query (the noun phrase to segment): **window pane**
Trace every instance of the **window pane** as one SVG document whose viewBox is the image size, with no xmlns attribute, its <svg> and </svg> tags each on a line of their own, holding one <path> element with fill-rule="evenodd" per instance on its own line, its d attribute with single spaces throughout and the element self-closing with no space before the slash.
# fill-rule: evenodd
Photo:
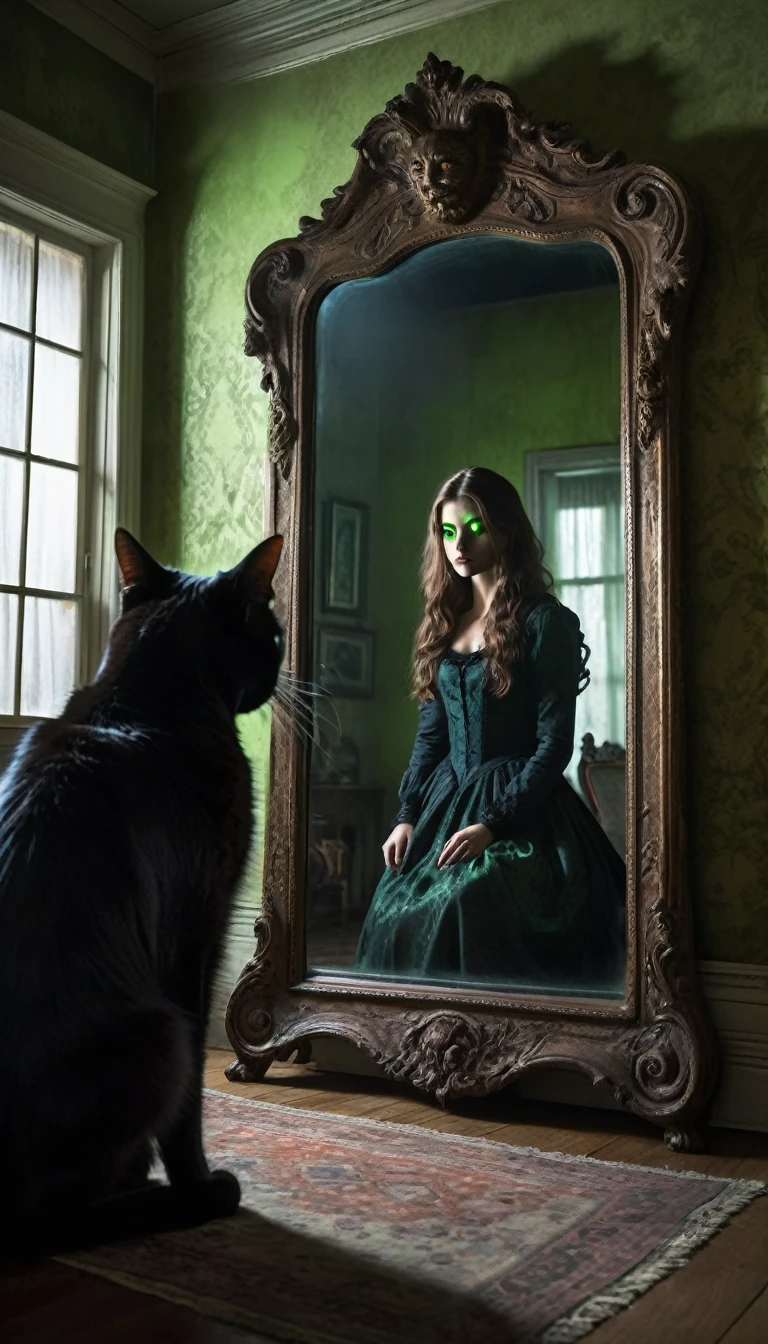
<svg viewBox="0 0 768 1344">
<path fill-rule="evenodd" d="M 25 598 L 22 664 L 21 714 L 51 717 L 60 713 L 74 684 L 78 605 L 75 600 Z"/>
<path fill-rule="evenodd" d="M 576 702 L 575 739 L 575 752 L 568 775 L 576 787 L 576 767 L 584 734 L 590 731 L 599 745 L 606 741 L 623 745 L 625 741 L 625 662 L 624 581 L 620 578 L 602 583 L 581 584 L 577 581 L 558 585 L 558 595 L 567 606 L 578 613 L 587 644 L 591 651 L 588 665 L 591 675 L 589 686 Z"/>
<path fill-rule="evenodd" d="M 598 468 L 555 473 L 554 490 L 545 490 L 547 547 L 550 563 L 559 579 L 583 577 L 600 578 L 607 575 L 619 575 L 624 571 L 622 484 L 619 468 L 608 465 Z"/>
<path fill-rule="evenodd" d="M 78 474 L 74 471 L 32 462 L 31 468 L 26 577 L 26 587 L 49 589 L 61 592 L 73 592 L 75 588 L 77 526 Z"/>
<path fill-rule="evenodd" d="M 25 447 L 29 348 L 29 339 L 0 330 L 0 447 L 23 451 Z"/>
<path fill-rule="evenodd" d="M 73 463 L 78 461 L 79 435 L 79 412 L 81 361 L 77 356 L 69 355 L 36 343 L 35 355 L 31 449 L 34 454 Z"/>
<path fill-rule="evenodd" d="M 24 463 L 20 460 L 0 455 L 0 583 L 16 585 L 19 581 L 23 505 Z"/>
<path fill-rule="evenodd" d="M 36 334 L 54 342 L 79 350 L 82 343 L 82 327 L 84 262 L 82 257 L 41 240 L 39 246 Z"/>
<path fill-rule="evenodd" d="M 34 236 L 0 220 L 0 321 L 26 330 L 30 330 L 32 301 L 32 284 L 34 249 Z"/>
<path fill-rule="evenodd" d="M 16 595 L 0 593 L 0 714 L 12 714 L 14 710 L 14 691 L 17 633 L 18 599 Z"/>
<path fill-rule="evenodd" d="M 572 579 L 578 577 L 601 577 L 603 573 L 602 560 L 602 536 L 605 524 L 604 510 L 599 507 L 582 507 L 578 508 L 560 508 L 556 516 L 557 530 L 556 537 L 557 577 L 561 579 Z"/>
</svg>

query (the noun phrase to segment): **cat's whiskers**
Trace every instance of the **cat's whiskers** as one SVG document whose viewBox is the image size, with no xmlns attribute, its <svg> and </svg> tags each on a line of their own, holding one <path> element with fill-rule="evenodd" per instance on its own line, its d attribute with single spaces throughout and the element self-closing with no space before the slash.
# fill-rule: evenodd
<svg viewBox="0 0 768 1344">
<path fill-rule="evenodd" d="M 291 732 L 301 741 L 308 745 L 312 745 L 329 763 L 330 754 L 316 735 L 315 731 L 311 731 L 307 723 L 298 716 L 292 708 L 276 697 L 272 700 L 272 707 L 278 720 L 287 731 Z"/>
<path fill-rule="evenodd" d="M 279 711 L 278 716 L 283 725 L 305 741 L 312 744 L 314 748 L 327 758 L 329 754 L 327 749 L 319 735 L 319 726 L 314 722 L 303 719 L 294 712 L 291 708 L 277 702 L 275 708 Z"/>
<path fill-rule="evenodd" d="M 300 724 L 311 735 L 312 739 L 315 738 L 315 719 L 304 707 L 283 698 L 276 694 L 273 699 L 273 703 L 289 718 Z"/>
<path fill-rule="evenodd" d="M 288 669 L 283 669 L 278 678 L 278 686 L 285 696 L 293 702 L 299 702 L 316 717 L 317 721 L 323 723 L 331 729 L 339 740 L 343 731 L 334 697 L 326 689 L 313 682 L 305 682 L 298 679 Z M 330 720 L 319 712 L 319 707 L 311 701 L 322 701 L 333 709 L 334 721 Z"/>
<path fill-rule="evenodd" d="M 288 687 L 277 685 L 273 694 L 273 700 L 300 721 L 314 730 L 320 716 L 313 705 L 308 704 Z"/>
<path fill-rule="evenodd" d="M 324 725 L 336 740 L 340 738 L 342 729 L 335 703 L 324 691 L 316 692 L 309 692 L 289 681 L 278 682 L 275 693 L 296 712 L 302 712 L 305 718 L 309 717 L 315 723 Z M 325 708 L 326 699 L 333 710 L 333 720 L 321 711 L 320 704 Z"/>
<path fill-rule="evenodd" d="M 289 669 L 282 669 L 277 680 L 298 688 L 304 692 L 320 698 L 326 698 L 331 699 L 331 693 L 325 688 L 313 681 L 305 681 L 296 677 Z"/>
</svg>

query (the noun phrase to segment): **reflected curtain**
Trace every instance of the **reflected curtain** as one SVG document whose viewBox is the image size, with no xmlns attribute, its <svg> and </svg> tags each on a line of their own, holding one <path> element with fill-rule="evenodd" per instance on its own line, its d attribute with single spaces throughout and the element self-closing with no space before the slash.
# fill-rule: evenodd
<svg viewBox="0 0 768 1344">
<path fill-rule="evenodd" d="M 625 743 L 625 593 L 622 479 L 619 464 L 591 469 L 542 471 L 540 479 L 542 505 L 541 538 L 545 548 L 545 559 L 555 579 L 557 596 L 579 615 L 585 639 L 591 651 L 589 663 L 591 679 L 588 689 L 577 701 L 574 756 L 566 774 L 574 784 L 583 735 L 590 731 L 597 742 Z"/>
</svg>

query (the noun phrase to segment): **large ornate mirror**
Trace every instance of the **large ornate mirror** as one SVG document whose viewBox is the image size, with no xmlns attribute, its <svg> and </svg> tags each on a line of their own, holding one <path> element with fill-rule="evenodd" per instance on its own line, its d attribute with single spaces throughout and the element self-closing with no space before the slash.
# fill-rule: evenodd
<svg viewBox="0 0 768 1344">
<path fill-rule="evenodd" d="M 533 123 L 512 93 L 429 57 L 416 82 L 364 128 L 354 175 L 293 238 L 268 248 L 255 262 L 247 285 L 247 352 L 261 357 L 271 409 L 272 522 L 289 540 L 276 598 L 286 630 L 288 675 L 305 688 L 300 726 L 275 718 L 263 916 L 256 922 L 257 948 L 231 999 L 227 1027 L 238 1057 L 230 1076 L 254 1077 L 295 1048 L 306 1058 L 313 1036 L 335 1036 L 356 1043 L 391 1074 L 446 1097 L 491 1091 L 531 1068 L 560 1064 L 609 1081 L 618 1099 L 664 1126 L 674 1146 L 697 1144 L 714 1080 L 713 1044 L 696 986 L 684 865 L 677 608 L 676 362 L 682 303 L 696 260 L 690 206 L 679 184 L 662 172 L 569 140 L 564 128 Z"/>
</svg>

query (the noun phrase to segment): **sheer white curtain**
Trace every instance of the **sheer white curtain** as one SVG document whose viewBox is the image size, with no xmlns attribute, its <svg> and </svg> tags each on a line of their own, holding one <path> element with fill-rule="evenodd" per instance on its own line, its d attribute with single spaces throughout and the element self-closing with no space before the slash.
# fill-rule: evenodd
<svg viewBox="0 0 768 1344">
<path fill-rule="evenodd" d="M 78 590 L 77 545 L 82 500 L 80 411 L 82 398 L 85 300 L 87 271 L 85 255 L 38 236 L 30 229 L 0 220 L 0 584 L 7 590 L 0 593 L 0 715 L 50 716 L 59 712 L 75 680 L 81 595 Z M 17 651 L 19 630 L 23 631 L 19 678 Z"/>
<path fill-rule="evenodd" d="M 583 735 L 590 731 L 599 745 L 604 741 L 625 744 L 625 591 L 622 481 L 619 462 L 593 468 L 543 471 L 540 476 L 541 534 L 546 560 L 555 580 L 557 596 L 579 616 L 589 653 L 590 685 L 577 701 L 574 756 L 567 774 L 574 784 Z"/>
</svg>

